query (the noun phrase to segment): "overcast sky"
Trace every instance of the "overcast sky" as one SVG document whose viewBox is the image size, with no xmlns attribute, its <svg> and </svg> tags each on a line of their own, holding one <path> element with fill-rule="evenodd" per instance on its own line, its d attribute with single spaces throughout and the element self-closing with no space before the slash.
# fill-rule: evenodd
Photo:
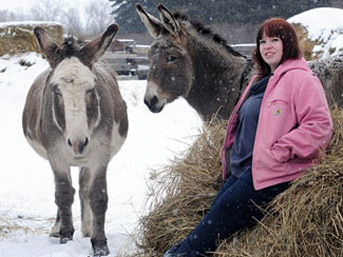
<svg viewBox="0 0 343 257">
<path fill-rule="evenodd" d="M 28 10 L 36 3 L 40 0 L 0 0 L 0 10 L 5 10 L 3 9 L 12 10 L 17 9 Z M 88 2 L 90 0 L 67 0 L 68 7 L 69 6 L 73 6 L 78 7 L 76 6 L 82 7 L 84 3 Z M 60 1 L 58 0 L 57 0 L 55 1 Z"/>
<path fill-rule="evenodd" d="M 33 0 L 0 0 L 0 10 L 8 9 L 6 10 L 15 9 L 25 9 L 30 7 L 35 1 Z"/>
</svg>

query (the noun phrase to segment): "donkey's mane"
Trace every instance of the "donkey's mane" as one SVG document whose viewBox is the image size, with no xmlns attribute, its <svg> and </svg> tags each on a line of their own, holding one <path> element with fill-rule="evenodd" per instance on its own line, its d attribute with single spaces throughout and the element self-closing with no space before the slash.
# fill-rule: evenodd
<svg viewBox="0 0 343 257">
<path fill-rule="evenodd" d="M 73 56 L 80 57 L 80 45 L 76 39 L 72 36 L 67 36 L 69 37 L 65 38 L 63 43 L 60 48 L 60 54 L 65 58 L 69 58 Z"/>
<path fill-rule="evenodd" d="M 80 50 L 82 46 L 79 41 L 72 36 L 69 36 L 65 38 L 63 43 L 58 47 L 56 45 L 52 47 L 50 47 L 49 51 L 52 52 L 52 57 L 53 55 L 51 62 L 52 67 L 56 67 L 59 63 L 65 59 L 73 57 L 77 58 L 86 65 L 88 64 L 84 61 L 85 59 L 84 55 L 83 57 Z"/>
<path fill-rule="evenodd" d="M 204 25 L 201 21 L 192 19 L 190 19 L 188 14 L 186 12 L 182 12 L 178 10 L 177 10 L 173 12 L 173 14 L 174 18 L 181 21 L 188 21 L 199 34 L 207 38 L 211 38 L 214 42 L 219 44 L 225 47 L 226 50 L 233 55 L 236 56 L 246 57 L 246 56 L 234 50 L 227 42 L 227 41 L 218 34 L 213 32 L 211 26 L 207 25 Z"/>
</svg>

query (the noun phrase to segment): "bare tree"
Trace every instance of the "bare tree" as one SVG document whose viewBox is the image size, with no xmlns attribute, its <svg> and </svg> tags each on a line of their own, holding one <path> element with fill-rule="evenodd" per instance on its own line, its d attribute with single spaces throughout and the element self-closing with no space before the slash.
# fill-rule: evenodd
<svg viewBox="0 0 343 257">
<path fill-rule="evenodd" d="M 35 5 L 30 9 L 32 18 L 35 20 L 42 21 L 60 21 L 63 15 L 63 10 L 65 6 L 65 1 L 61 0 L 60 1 L 50 0 L 39 0 L 41 1 L 36 1 Z"/>
<path fill-rule="evenodd" d="M 31 16 L 26 13 L 21 9 L 17 9 L 13 10 L 0 10 L 0 22 L 18 21 L 24 21 L 32 18 L 31 17 Z"/>
<path fill-rule="evenodd" d="M 12 21 L 16 20 L 16 16 L 14 12 L 13 11 L 5 10 L 0 10 L 0 22 L 3 22 Z"/>
<path fill-rule="evenodd" d="M 63 17 L 62 22 L 64 25 L 64 32 L 67 34 L 75 36 L 80 39 L 85 39 L 83 38 L 84 36 L 83 27 L 82 23 L 78 9 L 74 8 L 75 7 L 70 7 L 68 10 L 63 13 Z"/>
<path fill-rule="evenodd" d="M 0 22 L 33 20 L 38 21 L 53 21 L 61 23 L 63 26 L 65 34 L 72 35 L 82 40 L 83 39 L 90 38 L 101 33 L 113 20 L 110 14 L 111 10 L 110 4 L 108 0 L 89 0 L 84 7 L 74 7 L 68 0 L 36 0 L 29 10 L 25 12 L 21 9 L 11 10 L 0 10 Z"/>
<path fill-rule="evenodd" d="M 113 23 L 113 18 L 110 14 L 111 10 L 110 3 L 106 0 L 93 0 L 87 4 L 85 8 L 86 18 L 86 32 L 87 36 L 94 36 L 101 33 L 112 21 Z"/>
</svg>

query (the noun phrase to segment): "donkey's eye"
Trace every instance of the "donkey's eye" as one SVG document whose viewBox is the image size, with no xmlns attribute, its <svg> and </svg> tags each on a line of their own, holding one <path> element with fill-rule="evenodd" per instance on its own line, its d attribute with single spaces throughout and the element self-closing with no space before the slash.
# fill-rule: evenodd
<svg viewBox="0 0 343 257">
<path fill-rule="evenodd" d="M 167 64 L 168 63 L 172 63 L 176 61 L 177 59 L 177 57 L 175 56 L 167 56 L 166 59 Z"/>
<path fill-rule="evenodd" d="M 56 83 L 51 83 L 50 86 L 51 90 L 54 95 L 55 96 L 60 95 L 61 97 L 61 91 L 60 93 L 59 85 Z"/>
<path fill-rule="evenodd" d="M 87 96 L 88 95 L 91 95 L 95 93 L 95 88 L 93 88 L 86 91 Z"/>
<path fill-rule="evenodd" d="M 54 96 L 58 98 L 62 98 L 62 95 L 60 91 L 58 90 L 54 90 L 54 93 L 53 91 Z"/>
<path fill-rule="evenodd" d="M 88 105 L 92 104 L 95 100 L 96 99 L 95 88 L 91 89 L 86 91 L 86 101 L 87 105 Z"/>
</svg>

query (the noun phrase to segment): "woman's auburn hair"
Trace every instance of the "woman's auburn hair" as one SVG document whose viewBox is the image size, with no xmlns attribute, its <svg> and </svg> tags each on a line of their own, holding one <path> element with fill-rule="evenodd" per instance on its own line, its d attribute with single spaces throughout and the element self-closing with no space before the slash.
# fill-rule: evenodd
<svg viewBox="0 0 343 257">
<path fill-rule="evenodd" d="M 269 37 L 276 37 L 280 38 L 283 44 L 283 54 L 281 59 L 280 64 L 290 59 L 298 59 L 302 57 L 302 55 L 295 30 L 292 25 L 282 18 L 272 18 L 265 21 L 261 26 L 258 32 L 256 39 L 256 47 L 252 53 L 252 57 L 256 64 L 260 79 L 271 73 L 269 65 L 263 60 L 260 50 L 260 41 L 264 34 Z"/>
</svg>

